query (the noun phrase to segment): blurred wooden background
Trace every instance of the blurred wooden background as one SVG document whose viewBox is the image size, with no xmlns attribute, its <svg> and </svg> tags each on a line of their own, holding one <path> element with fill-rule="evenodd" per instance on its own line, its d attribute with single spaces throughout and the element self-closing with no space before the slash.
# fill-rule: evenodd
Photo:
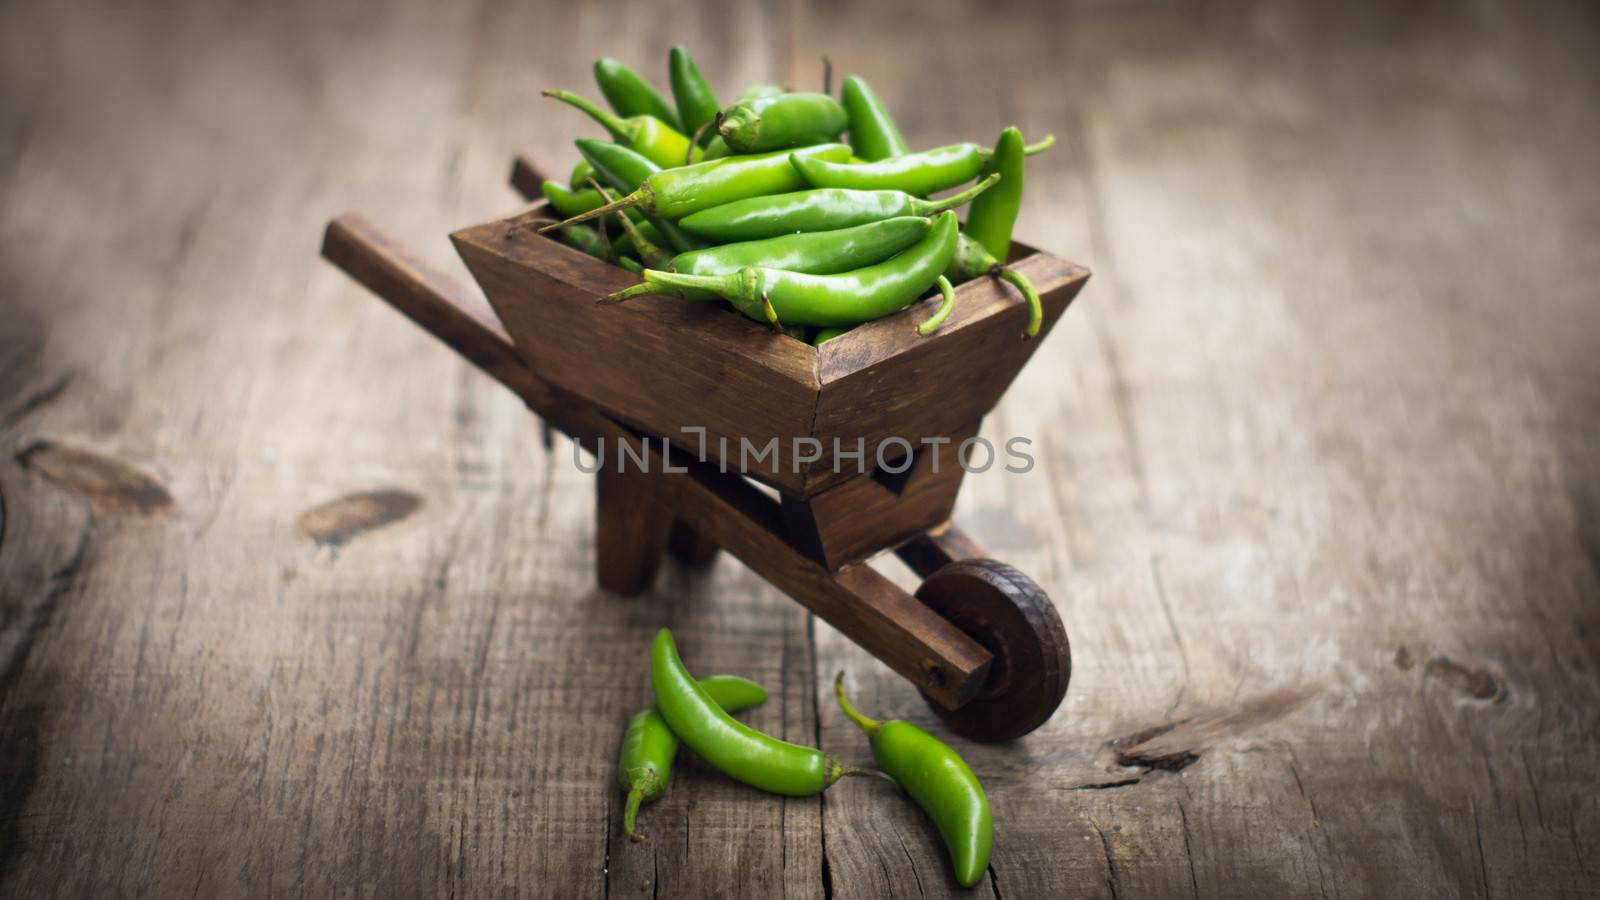
<svg viewBox="0 0 1600 900">
<path fill-rule="evenodd" d="M 730 559 L 703 577 L 670 570 L 644 599 L 608 597 L 592 585 L 592 487 L 563 442 L 545 453 L 522 405 L 316 257 L 323 223 L 356 208 L 457 272 L 445 232 L 516 209 L 505 179 L 514 152 L 567 166 L 571 139 L 597 129 L 537 93 L 554 84 L 592 92 L 591 58 L 613 54 L 663 81 L 667 47 L 685 42 L 725 96 L 756 80 L 816 86 L 822 54 L 873 82 L 916 147 L 992 136 L 1009 122 L 1064 141 L 1033 164 L 1020 234 L 1097 274 L 993 416 L 986 433 L 1034 439 L 1035 471 L 969 477 L 960 508 L 967 528 L 1050 590 L 1067 622 L 1077 667 L 1066 704 L 1049 726 L 1014 746 L 959 745 L 990 788 L 999 828 L 992 872 L 978 893 L 999 896 L 1561 896 L 1590 890 L 1600 872 L 1600 290 L 1600 26 L 1586 4 L 805 4 L 412 3 L 5 4 L 0 35 L 0 894 L 884 896 L 955 892 L 932 828 L 886 784 L 849 782 L 817 801 L 759 796 L 685 756 L 669 797 L 642 816 L 648 844 L 622 840 L 612 754 L 628 715 L 647 701 L 646 640 L 670 622 L 697 668 L 751 675 L 775 689 L 754 724 L 862 762 L 867 749 L 824 691 L 842 667 L 866 710 L 935 724 L 910 687 Z"/>
</svg>

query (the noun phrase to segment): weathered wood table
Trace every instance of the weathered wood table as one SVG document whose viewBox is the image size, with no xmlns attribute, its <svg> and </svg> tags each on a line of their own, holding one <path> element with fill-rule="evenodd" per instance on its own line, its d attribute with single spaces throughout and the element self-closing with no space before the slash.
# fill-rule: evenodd
<svg viewBox="0 0 1600 900">
<path fill-rule="evenodd" d="M 809 801 L 755 795 L 686 756 L 669 797 L 644 814 L 645 845 L 621 840 L 611 754 L 628 715 L 647 700 L 646 640 L 671 623 L 691 664 L 753 676 L 774 690 L 756 725 L 863 762 L 867 751 L 825 690 L 843 668 L 865 709 L 939 726 L 910 686 L 731 559 L 702 574 L 670 568 L 643 598 L 619 599 L 593 585 L 592 486 L 563 440 L 545 451 L 521 404 L 316 258 L 322 223 L 355 207 L 458 274 L 445 231 L 518 206 L 503 167 L 515 152 L 559 164 L 586 123 L 537 96 L 546 85 L 583 86 L 600 52 L 652 68 L 674 41 L 689 44 L 716 85 L 820 79 L 819 55 L 870 78 L 917 146 L 989 136 L 1008 122 L 1065 140 L 1034 163 L 1020 235 L 1095 269 L 1092 285 L 984 425 L 990 438 L 1031 437 L 1034 471 L 969 475 L 958 511 L 968 529 L 1047 588 L 1071 630 L 1076 670 L 1066 704 L 1048 726 L 1012 746 L 959 745 L 988 785 L 998 819 L 993 896 L 1574 895 L 1600 874 L 1600 265 L 1600 23 L 1580 5 L 1426 10 L 1390 5 L 988 9 L 762 4 L 640 12 L 471 2 L 378 7 L 196 3 L 153 11 L 87 4 L 9 4 L 0 15 L 0 894 L 449 894 L 861 896 L 953 893 L 934 831 L 884 783 L 852 782 Z"/>
</svg>

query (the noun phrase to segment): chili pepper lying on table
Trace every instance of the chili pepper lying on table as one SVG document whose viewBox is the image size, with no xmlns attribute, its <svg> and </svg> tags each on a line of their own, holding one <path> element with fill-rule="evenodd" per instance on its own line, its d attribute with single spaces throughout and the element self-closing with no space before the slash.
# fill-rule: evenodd
<svg viewBox="0 0 1600 900">
<path fill-rule="evenodd" d="M 568 225 L 627 208 L 638 208 L 642 211 L 674 219 L 686 216 L 700 210 L 742 199 L 796 190 L 804 186 L 803 180 L 789 159 L 795 154 L 841 160 L 849 157 L 848 145 L 834 143 L 817 145 L 792 152 L 780 150 L 762 154 L 727 157 L 654 173 L 648 176 L 637 190 L 615 202 L 557 224 Z"/>
<path fill-rule="evenodd" d="M 878 766 L 907 792 L 935 824 L 947 848 L 958 883 L 965 888 L 975 886 L 987 869 L 993 842 L 992 814 L 985 792 L 969 766 L 953 749 L 917 726 L 903 720 L 877 721 L 860 714 L 846 697 L 841 671 L 834 682 L 836 697 L 844 713 L 867 734 Z"/>
<path fill-rule="evenodd" d="M 924 196 L 960 185 L 980 175 L 991 162 L 994 151 L 971 142 L 965 142 L 916 153 L 909 153 L 875 162 L 852 164 L 802 158 L 794 161 L 795 166 L 810 185 L 816 188 L 834 187 L 870 190 L 898 190 L 918 196 Z M 1024 155 L 1035 155 L 1054 145 L 1054 136 L 1047 136 L 1044 140 L 1024 148 Z"/>
<path fill-rule="evenodd" d="M 575 107 L 587 114 L 609 132 L 617 142 L 637 151 L 656 164 L 664 167 L 678 165 L 692 153 L 695 159 L 699 157 L 699 150 L 691 147 L 689 139 L 666 122 L 652 115 L 617 116 L 601 108 L 582 96 L 568 91 L 548 89 L 543 94 Z"/>
<path fill-rule="evenodd" d="M 679 740 L 653 705 L 632 717 L 624 733 L 618 764 L 618 781 L 627 798 L 623 824 L 625 833 L 635 843 L 644 839 L 636 830 L 636 816 L 641 805 L 655 801 L 665 794 L 670 782 L 671 770 L 679 745 Z M 758 684 L 736 676 L 714 675 L 697 681 L 714 704 L 730 714 L 761 705 L 768 697 L 767 691 Z"/>
<path fill-rule="evenodd" d="M 596 61 L 593 68 L 596 82 L 602 93 L 617 115 L 624 117 L 651 116 L 681 132 L 685 128 L 677 113 L 646 79 L 618 60 L 604 57 Z"/>
<path fill-rule="evenodd" d="M 953 281 L 960 283 L 982 275 L 991 275 L 1018 288 L 1028 305 L 1029 316 L 1024 335 L 1034 337 L 1041 327 L 1043 311 L 1041 298 L 1026 277 L 1004 265 L 1009 256 L 1012 233 L 1022 198 L 1026 150 L 1020 131 L 1013 126 L 1003 131 L 996 144 L 991 162 L 996 174 L 1003 176 L 1000 185 L 973 201 L 957 252 L 946 274 Z"/>
<path fill-rule="evenodd" d="M 816 189 L 747 198 L 708 208 L 685 216 L 678 223 L 687 231 L 704 239 L 721 242 L 751 240 L 800 231 L 827 231 L 898 216 L 928 216 L 963 205 L 977 197 L 1001 179 L 999 175 L 992 176 L 963 192 L 940 200 L 925 200 L 900 191 L 867 191 L 844 189 Z"/>
<path fill-rule="evenodd" d="M 661 629 L 654 642 L 651 658 L 651 675 L 658 711 L 675 735 L 715 768 L 737 780 L 766 791 L 787 796 L 809 796 L 819 794 L 843 776 L 863 774 L 867 771 L 843 765 L 816 749 L 786 742 L 762 733 L 732 718 L 685 669 L 669 630 Z"/>
<path fill-rule="evenodd" d="M 903 155 L 910 150 L 887 108 L 881 103 L 863 78 L 852 75 L 845 79 L 842 86 L 842 103 L 848 115 L 849 141 L 857 158 L 870 162 Z"/>
<path fill-rule="evenodd" d="M 933 223 L 925 217 L 896 217 L 840 230 L 792 234 L 760 240 L 722 245 L 680 254 L 664 269 L 677 273 L 695 275 L 722 275 L 734 273 L 748 267 L 762 267 L 814 274 L 833 274 L 863 267 L 885 260 L 924 239 Z M 665 294 L 692 300 L 721 299 L 713 292 L 647 282 L 601 298 L 602 303 L 618 302 L 642 295 Z"/>
<path fill-rule="evenodd" d="M 795 92 L 740 100 L 721 112 L 717 129 L 729 148 L 741 154 L 833 141 L 849 126 L 849 117 L 844 107 L 825 93 Z"/>
<path fill-rule="evenodd" d="M 849 326 L 879 318 L 905 307 L 934 286 L 954 256 L 959 234 L 955 214 L 947 211 L 940 214 L 924 239 L 896 256 L 872 266 L 832 275 L 817 275 L 750 266 L 732 274 L 716 276 L 689 275 L 649 270 L 643 273 L 646 283 L 709 291 L 722 297 L 748 317 L 778 326 L 807 325 L 825 327 Z"/>
</svg>

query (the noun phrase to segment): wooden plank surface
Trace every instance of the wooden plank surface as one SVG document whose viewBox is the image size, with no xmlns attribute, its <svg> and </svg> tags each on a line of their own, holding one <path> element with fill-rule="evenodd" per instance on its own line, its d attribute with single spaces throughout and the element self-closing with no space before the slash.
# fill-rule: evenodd
<svg viewBox="0 0 1600 900">
<path fill-rule="evenodd" d="M 15 895 L 441 894 L 859 896 L 955 894 L 931 828 L 885 784 L 853 780 L 816 801 L 753 795 L 685 756 L 668 797 L 641 817 L 649 844 L 622 840 L 611 753 L 629 714 L 648 700 L 644 645 L 670 623 L 691 666 L 757 677 L 775 693 L 752 723 L 863 762 L 866 748 L 825 694 L 842 667 L 863 709 L 940 729 L 909 686 L 730 559 L 701 574 L 668 565 L 651 593 L 625 601 L 594 587 L 592 478 L 577 471 L 565 440 L 547 452 L 521 403 L 316 257 L 326 220 L 359 208 L 442 270 L 460 271 L 445 234 L 518 207 L 503 178 L 517 151 L 560 169 L 581 126 L 537 97 L 543 86 L 588 87 L 588 63 L 603 52 L 657 71 L 670 43 L 688 43 L 715 84 L 818 83 L 821 55 L 870 79 L 916 147 L 987 137 L 1010 122 L 1063 143 L 1031 164 L 1021 236 L 1096 273 L 983 428 L 989 438 L 1031 437 L 1034 471 L 968 475 L 957 510 L 965 529 L 1051 591 L 1073 640 L 1075 678 L 1061 714 L 1015 746 L 959 745 L 989 787 L 998 822 L 992 896 L 1572 896 L 1591 890 L 1600 857 L 1600 628 L 1593 601 L 1600 592 L 1600 175 L 1591 158 L 1600 141 L 1600 23 L 1585 5 L 1301 4 L 958 7 L 781 3 L 620 9 L 410 1 L 397 4 L 7 4 L 0 16 L 0 894 Z"/>
</svg>

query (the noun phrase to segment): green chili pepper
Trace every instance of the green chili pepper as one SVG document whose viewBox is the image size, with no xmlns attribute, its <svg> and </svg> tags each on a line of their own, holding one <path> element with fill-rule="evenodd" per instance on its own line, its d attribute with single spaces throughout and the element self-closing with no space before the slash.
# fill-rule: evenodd
<svg viewBox="0 0 1600 900">
<path fill-rule="evenodd" d="M 574 167 L 569 178 L 569 186 L 575 190 L 581 189 L 587 186 L 589 178 L 594 176 L 594 168 L 588 161 L 580 158 Z"/>
<path fill-rule="evenodd" d="M 924 200 L 900 191 L 871 191 L 834 188 L 806 190 L 768 196 L 756 196 L 727 203 L 684 216 L 679 223 L 686 231 L 712 241 L 730 241 L 749 240 L 803 231 L 827 231 L 896 216 L 927 216 L 968 203 L 995 183 L 999 176 L 993 175 L 959 194 L 939 200 Z"/>
<path fill-rule="evenodd" d="M 964 230 L 965 234 L 980 244 L 996 259 L 1003 263 L 1008 259 L 1013 228 L 1020 209 L 1025 181 L 1024 176 L 1026 149 L 1020 131 L 1013 126 L 1002 131 L 992 152 L 991 168 L 1003 176 L 1002 183 L 986 195 L 974 200 Z"/>
<path fill-rule="evenodd" d="M 627 797 L 623 826 L 626 834 L 633 842 L 644 840 L 635 829 L 637 812 L 642 804 L 652 802 L 664 795 L 669 785 L 672 765 L 680 743 L 654 705 L 631 718 L 624 735 L 619 757 L 618 780 Z M 717 675 L 698 680 L 699 684 L 717 706 L 730 713 L 761 705 L 768 697 L 766 690 L 754 682 L 734 676 Z"/>
<path fill-rule="evenodd" d="M 662 628 L 653 644 L 651 673 L 657 708 L 677 737 L 718 770 L 742 782 L 769 792 L 791 796 L 810 796 L 820 793 L 844 775 L 862 774 L 863 770 L 847 767 L 824 755 L 820 750 L 781 741 L 738 722 L 716 705 L 707 691 L 691 677 L 681 661 L 670 631 Z"/>
<path fill-rule="evenodd" d="M 680 254 L 665 269 L 676 273 L 696 275 L 727 275 L 752 266 L 815 274 L 831 274 L 853 270 L 886 260 L 923 239 L 932 227 L 932 220 L 921 217 L 896 217 L 854 227 L 824 232 L 799 233 L 761 240 L 723 245 Z M 689 300 L 712 300 L 721 298 L 712 292 L 646 282 L 607 296 L 602 302 L 620 302 L 637 296 L 665 294 Z"/>
<path fill-rule="evenodd" d="M 778 151 L 762 154 L 728 157 L 650 174 L 634 193 L 562 224 L 569 224 L 626 208 L 635 208 L 671 219 L 679 218 L 701 210 L 740 199 L 796 190 L 805 184 L 789 159 L 792 155 L 811 156 L 842 160 L 849 156 L 849 147 L 842 144 L 822 144 L 792 152 Z"/>
<path fill-rule="evenodd" d="M 560 90 L 545 90 L 543 94 L 573 106 L 586 113 L 610 132 L 616 141 L 637 151 L 658 165 L 665 167 L 680 165 L 691 151 L 690 140 L 665 121 L 653 115 L 636 115 L 623 118 L 606 111 L 580 95 Z M 696 148 L 692 152 L 697 159 L 700 151 Z"/>
<path fill-rule="evenodd" d="M 916 331 L 921 337 L 932 333 L 942 326 L 953 310 L 955 299 L 951 282 L 942 273 L 936 282 L 941 294 L 941 304 L 934 314 L 917 326 Z"/>
<path fill-rule="evenodd" d="M 876 761 L 883 771 L 896 781 L 935 823 L 951 858 L 957 883 L 970 888 L 980 880 L 987 869 L 993 842 L 993 825 L 991 809 L 982 786 L 966 762 L 954 750 L 919 727 L 902 720 L 881 722 L 868 718 L 856 710 L 845 695 L 842 671 L 835 681 L 835 692 L 842 710 L 867 734 Z"/>
<path fill-rule="evenodd" d="M 1001 171 L 993 162 L 994 151 L 973 143 L 960 143 L 926 151 L 901 155 L 875 162 L 859 164 L 837 163 L 807 159 L 798 160 L 794 164 L 811 186 L 819 188 L 832 187 L 868 190 L 900 190 L 914 195 L 925 196 L 966 182 L 986 171 Z M 1027 154 L 1035 154 L 1049 148 L 1054 142 L 1053 135 L 1027 148 L 1021 147 L 1018 131 L 1018 149 Z M 1003 172 L 1009 180 L 1012 173 Z"/>
<path fill-rule="evenodd" d="M 601 260 L 609 261 L 611 257 L 609 244 L 596 229 L 586 226 L 568 226 L 557 232 L 560 242 Z"/>
<path fill-rule="evenodd" d="M 613 255 L 622 256 L 630 255 L 640 257 L 640 251 L 636 248 L 629 231 L 624 229 L 623 233 L 617 236 L 612 243 Z M 646 221 L 641 223 L 635 223 L 637 228 L 653 246 L 659 247 L 667 242 L 653 223 Z"/>
<path fill-rule="evenodd" d="M 706 145 L 702 159 L 706 161 L 724 158 L 733 154 L 720 134 L 713 134 Z"/>
<path fill-rule="evenodd" d="M 661 171 L 660 167 L 636 152 L 622 145 L 593 139 L 580 139 L 574 142 L 583 158 L 592 164 L 600 178 L 609 183 L 612 188 L 627 193 L 635 191 L 652 174 Z M 688 251 L 704 246 L 703 242 L 684 231 L 674 223 L 655 216 L 647 216 L 648 221 L 654 225 L 662 238 L 678 252 Z"/>
<path fill-rule="evenodd" d="M 1024 337 L 1034 337 L 1042 325 L 1042 301 L 1033 285 L 1023 274 L 1002 264 L 975 240 L 963 233 L 959 238 L 956 253 L 945 273 L 948 278 L 958 284 L 981 276 L 988 275 L 1011 284 L 1019 290 L 1028 306 L 1029 314 Z"/>
<path fill-rule="evenodd" d="M 590 188 L 573 189 L 554 181 L 546 180 L 542 185 L 542 191 L 554 210 L 562 217 L 569 218 L 598 208 L 605 203 L 596 191 Z"/>
<path fill-rule="evenodd" d="M 876 319 L 902 309 L 935 284 L 954 254 L 959 233 L 954 212 L 940 213 L 924 240 L 882 263 L 833 275 L 818 275 L 751 266 L 729 275 L 701 276 L 647 270 L 642 274 L 647 283 L 711 291 L 726 299 L 748 317 L 777 325 L 848 326 Z"/>
<path fill-rule="evenodd" d="M 846 78 L 842 85 L 842 104 L 847 111 L 849 124 L 849 141 L 857 156 L 866 161 L 875 161 L 906 154 L 909 149 L 887 108 L 878 99 L 865 80 L 853 75 Z"/>
<path fill-rule="evenodd" d="M 826 94 L 797 92 L 738 101 L 722 112 L 718 130 L 730 148 L 738 152 L 747 153 L 832 141 L 849 126 L 849 118 L 843 106 Z"/>
<path fill-rule="evenodd" d="M 669 52 L 669 70 L 671 86 L 682 128 L 688 134 L 694 134 L 706 124 L 714 120 L 720 108 L 710 87 L 702 76 L 692 58 L 684 47 L 676 46 Z M 707 141 L 715 133 L 708 129 L 702 141 Z"/>
<path fill-rule="evenodd" d="M 607 101 L 620 117 L 652 116 L 681 132 L 684 127 L 673 107 L 667 103 L 649 82 L 623 63 L 611 58 L 601 58 L 594 63 L 594 73 L 596 81 Z"/>
<path fill-rule="evenodd" d="M 819 329 L 811 341 L 813 345 L 819 347 L 827 341 L 846 333 L 850 329 L 835 327 Z"/>
</svg>

